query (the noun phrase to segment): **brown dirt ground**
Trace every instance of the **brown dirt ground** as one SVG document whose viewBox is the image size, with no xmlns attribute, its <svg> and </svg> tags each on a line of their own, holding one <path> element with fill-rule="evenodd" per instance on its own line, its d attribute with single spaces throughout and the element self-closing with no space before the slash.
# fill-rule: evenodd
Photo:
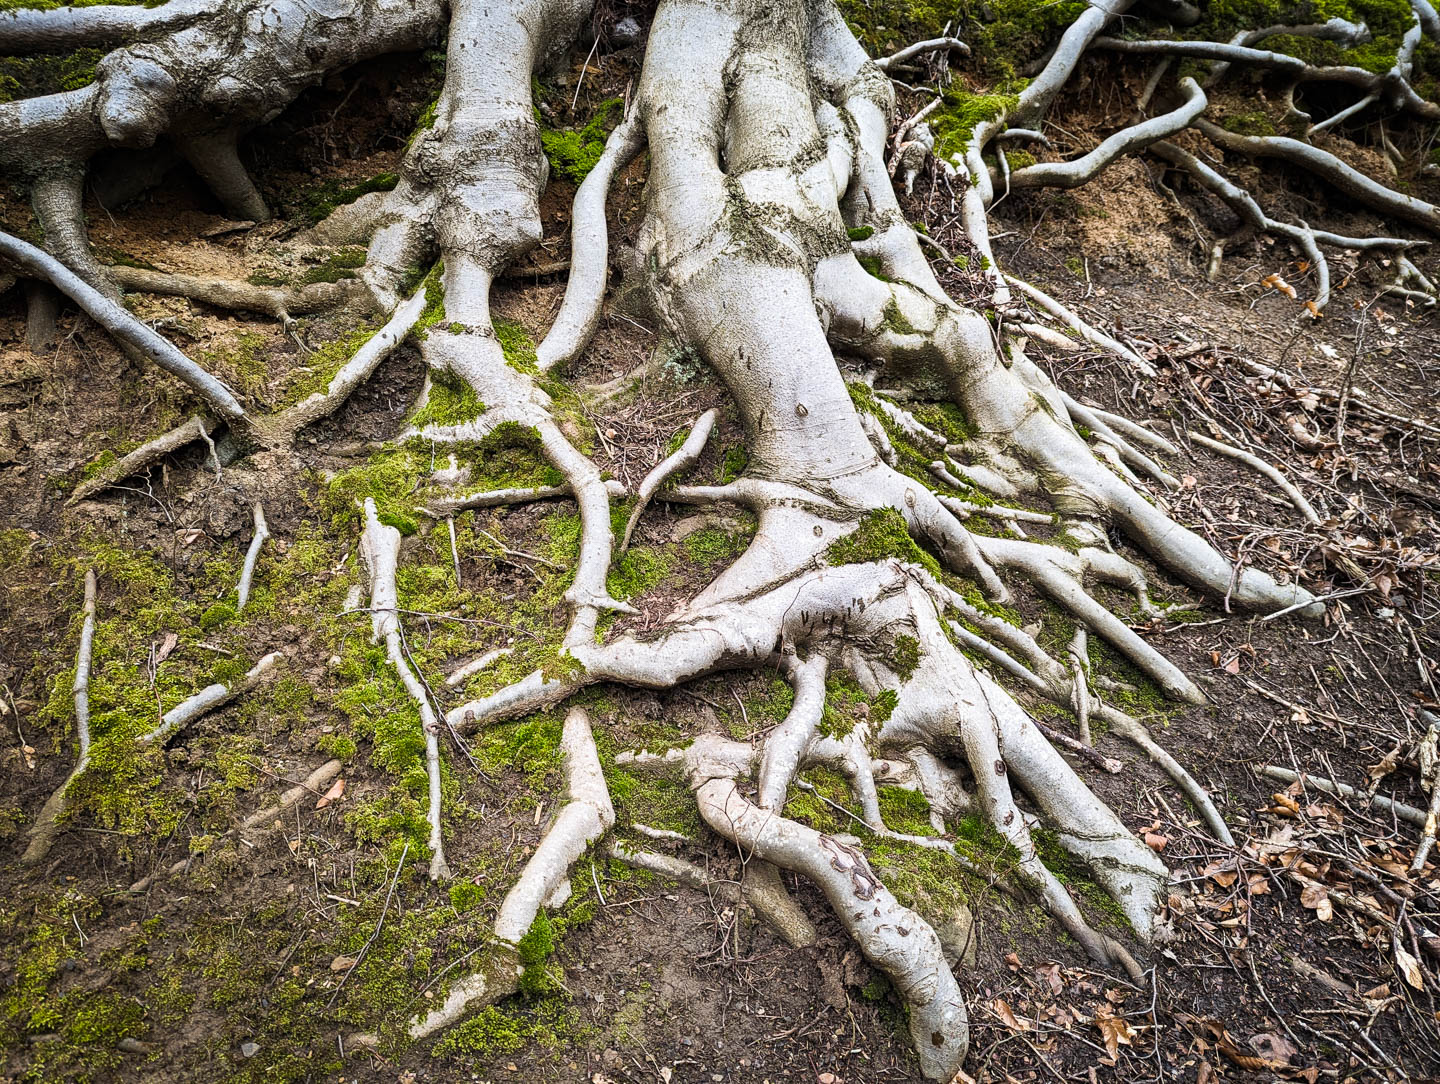
<svg viewBox="0 0 1440 1084">
<path fill-rule="evenodd" d="M 1204 412 L 1300 483 L 1327 522 L 1312 529 L 1237 463 L 1197 449 L 1187 455 L 1173 511 L 1228 551 L 1326 593 L 1372 588 L 1333 603 L 1324 626 L 1236 617 L 1207 606 L 1198 619 L 1143 629 L 1200 682 L 1213 703 L 1151 719 L 1169 749 L 1213 791 L 1242 846 L 1234 854 L 1214 843 L 1159 772 L 1127 745 L 1100 738 L 1126 771 L 1085 775 L 1135 830 L 1154 834 L 1176 876 L 1169 908 L 1175 939 L 1147 956 L 1155 981 L 1147 991 L 1093 970 L 1045 918 L 989 889 L 973 896 L 979 961 L 959 975 L 973 1013 L 969 1074 L 981 1080 L 1342 1080 L 1440 1074 L 1433 945 L 1416 944 L 1424 989 L 1410 989 L 1388 923 L 1402 906 L 1421 929 L 1436 923 L 1435 866 L 1404 876 L 1417 831 L 1353 804 L 1290 794 L 1252 770 L 1269 762 L 1363 784 L 1374 766 L 1422 736 L 1413 709 L 1433 699 L 1436 441 L 1355 405 L 1339 443 L 1333 401 L 1263 387 L 1237 359 L 1278 366 L 1318 389 L 1353 385 L 1390 413 L 1434 422 L 1435 318 L 1374 297 L 1378 270 L 1359 266 L 1322 323 L 1299 320 L 1300 304 L 1259 284 L 1280 271 L 1307 296 L 1292 254 L 1262 241 L 1235 248 L 1210 284 L 1190 219 L 1224 231 L 1224 211 L 1182 191 L 1183 212 L 1158 186 L 1153 165 L 1134 160 L 1079 194 L 1015 198 L 997 215 L 998 257 L 1152 356 L 1162 376 L 1142 382 L 1112 357 L 1032 349 L 1068 391 L 1182 439 Z M 213 482 L 197 456 L 180 457 L 154 478 L 67 512 L 61 487 L 103 448 L 150 435 L 183 416 L 183 392 L 129 362 L 86 322 L 66 316 L 54 355 L 35 359 L 23 347 L 23 305 L 14 290 L 0 299 L 0 526 L 27 532 L 30 557 L 0 571 L 0 680 L 9 706 L 1 799 L 0 871 L 13 933 L 66 899 L 88 898 L 52 992 L 106 995 L 147 1007 L 138 1047 L 57 1069 L 47 1058 L 55 1023 L 9 1045 L 1 1072 L 20 1079 L 187 1080 L 906 1081 L 916 1078 L 899 1012 L 807 885 L 793 885 L 823 934 L 818 947 L 796 952 L 703 893 L 597 871 L 594 915 L 561 942 L 566 1027 L 499 1052 L 371 1054 L 342 1046 L 357 1022 L 394 1024 L 425 999 L 417 987 L 383 1009 L 339 1001 L 331 960 L 377 926 L 395 851 L 357 838 L 346 809 L 387 792 L 394 780 L 362 750 L 346 764 L 347 797 L 323 810 L 301 805 L 294 831 L 269 832 L 247 853 L 131 893 L 126 886 L 186 854 L 199 826 L 183 824 L 167 839 L 118 839 L 97 824 L 75 824 L 38 877 L 20 876 L 25 826 L 70 765 L 74 750 L 62 730 L 37 731 L 36 716 L 74 651 L 75 582 L 53 571 L 89 529 L 159 558 L 197 592 L 208 557 L 237 557 L 249 540 L 248 500 L 263 493 L 277 550 L 324 522 L 315 477 L 353 465 L 335 447 L 396 432 L 418 389 L 417 353 L 405 348 L 288 462 L 232 468 Z M 541 828 L 530 781 L 518 763 L 489 780 L 465 777 L 465 809 L 448 844 L 453 863 L 488 892 L 477 913 L 461 914 L 411 865 L 384 920 L 411 938 L 395 973 L 433 981 L 461 962 Z M 415 59 L 373 66 L 354 96 L 340 80 L 315 91 L 254 142 L 274 197 L 324 178 L 358 179 L 392 166 L 418 107 Z M 277 247 L 283 226 L 195 239 L 223 222 L 200 188 L 177 173 L 163 189 L 91 222 L 95 242 L 172 269 L 239 276 L 299 259 Z M 227 708 L 176 741 L 163 765 L 163 785 L 200 796 L 214 749 L 247 728 L 262 779 L 234 797 L 233 824 L 322 759 L 321 741 L 345 722 L 327 700 L 304 719 Z M 681 361 L 659 366 L 632 401 L 614 400 L 593 411 L 599 464 L 632 485 L 662 455 L 668 438 L 724 393 Z M 669 729 L 743 728 L 766 679 L 730 674 L 657 695 L 610 690 L 596 722 L 622 749 Z M 238 344 L 254 342 L 267 376 L 245 390 L 263 405 L 305 356 L 272 322 L 145 298 L 136 308 L 225 373 Z M 309 684 L 336 692 L 315 614 L 290 611 L 247 627 L 235 648 L 279 649 Z M 572 380 L 604 381 L 665 350 L 647 327 L 612 313 Z M 520 275 L 501 283 L 495 309 L 539 337 L 559 304 L 560 280 Z M 523 596 L 534 588 L 524 570 L 467 553 L 462 571 L 471 591 Z M 921 183 L 909 210 L 953 251 L 963 252 L 943 188 Z M 1312 879 L 1371 902 L 1375 916 L 1336 904 L 1327 919 L 1284 870 L 1287 860 Z M 634 73 L 634 53 L 601 54 L 577 118 Z M 566 257 L 567 184 L 547 193 L 542 261 Z M 641 601 L 640 628 L 656 623 L 702 571 L 687 565 Z M 658 545 L 693 527 L 690 511 L 660 505 L 646 517 L 638 541 Z M 527 508 L 490 517 L 489 527 L 522 549 L 549 510 Z M 1380 793 L 1425 806 L 1415 768 L 1401 764 L 1379 780 Z M 613 200 L 622 239 L 638 205 L 642 167 L 633 167 Z M 744 443 L 728 415 L 696 474 L 717 472 L 721 449 Z M 738 856 L 712 840 L 696 856 L 720 876 L 738 876 Z M 308 323 L 300 335 L 317 344 L 348 330 L 342 318 Z M 25 989 L 13 954 L 5 954 L 0 999 Z M 447 565 L 449 556 L 412 541 L 405 560 Z M 557 998 L 507 1009 L 533 1027 Z M 976 277 L 951 269 L 947 283 L 961 299 L 974 295 Z M 475 627 L 474 652 L 507 641 L 507 631 Z M 1091 115 L 1059 118 L 1088 133 L 1109 112 L 1092 103 Z M 1158 597 L 1190 599 L 1170 577 L 1154 573 Z M 1276 207 L 1304 199 L 1270 177 Z M 9 229 L 25 223 L 13 199 L 0 212 Z M 1037 599 L 1021 598 L 1026 621 L 1046 614 Z M 193 1000 L 159 996 L 178 977 Z"/>
</svg>

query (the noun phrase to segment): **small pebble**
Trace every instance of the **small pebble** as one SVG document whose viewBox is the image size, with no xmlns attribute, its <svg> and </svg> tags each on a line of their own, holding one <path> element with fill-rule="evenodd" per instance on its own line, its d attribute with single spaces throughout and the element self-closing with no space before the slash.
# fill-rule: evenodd
<svg viewBox="0 0 1440 1084">
<path fill-rule="evenodd" d="M 622 48 L 633 45 L 640 39 L 641 29 L 639 23 L 635 18 L 627 16 L 616 24 L 611 35 L 611 39 L 617 47 Z"/>
</svg>

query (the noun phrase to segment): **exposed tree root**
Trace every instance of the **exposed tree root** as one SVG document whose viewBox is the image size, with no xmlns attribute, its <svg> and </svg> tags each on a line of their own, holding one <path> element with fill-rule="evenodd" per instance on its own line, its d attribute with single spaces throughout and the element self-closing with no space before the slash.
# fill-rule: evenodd
<svg viewBox="0 0 1440 1084">
<path fill-rule="evenodd" d="M 996 321 L 956 305 L 941 287 L 894 192 L 892 169 L 911 184 L 934 141 L 922 109 L 897 129 L 891 71 L 928 51 L 966 52 L 955 38 L 922 42 L 879 63 L 869 61 L 831 0 L 663 0 L 628 112 L 576 196 L 566 300 L 537 353 L 541 372 L 579 358 L 599 323 L 609 274 L 606 198 L 612 178 L 648 145 L 650 169 L 624 288 L 676 342 L 693 347 L 723 380 L 745 432 L 749 467 L 726 486 L 670 485 L 702 452 L 718 414 L 709 410 L 639 488 L 621 550 L 650 502 L 737 503 L 757 514 L 755 539 L 732 565 L 649 635 L 597 636 L 603 611 L 635 612 L 609 595 L 612 498 L 625 495 L 562 431 L 532 364 L 508 355 L 490 319 L 490 286 L 541 238 L 539 203 L 548 172 L 531 103 L 531 77 L 566 47 L 591 7 L 582 0 L 266 2 L 275 19 L 242 40 L 204 87 L 181 60 L 259 10 L 255 0 L 222 12 L 175 0 L 164 8 L 23 13 L 0 24 L 28 48 L 72 48 L 82 40 L 135 43 L 103 62 L 97 83 L 26 112 L 0 103 L 19 136 L 0 158 L 29 181 L 54 256 L 0 234 L 0 257 L 64 291 L 107 329 L 185 381 L 209 408 L 76 488 L 77 501 L 223 425 L 226 456 L 289 445 L 303 426 L 333 413 L 432 307 L 418 344 L 430 378 L 461 383 L 484 407 L 442 425 L 419 415 L 400 435 L 457 451 L 431 481 L 455 490 L 422 511 L 451 522 L 460 511 L 562 497 L 576 500 L 582 527 L 560 661 L 444 718 L 405 650 L 395 579 L 401 540 L 367 499 L 361 548 L 370 576 L 372 633 L 418 707 L 426 739 L 432 879 L 449 875 L 443 848 L 439 727 L 461 730 L 555 705 L 597 681 L 661 689 L 728 668 L 773 668 L 794 686 L 792 711 L 754 747 L 707 735 L 667 754 L 623 756 L 621 761 L 684 774 L 707 826 L 742 852 L 742 883 L 718 883 L 688 860 L 609 841 L 614 857 L 750 906 L 795 945 L 814 944 L 817 929 L 781 881 L 782 869 L 814 881 L 846 930 L 904 999 L 924 1076 L 947 1081 L 959 1071 L 969 1036 L 964 1007 L 935 931 L 892 897 L 858 849 L 872 836 L 931 848 L 973 873 L 951 840 L 895 833 L 883 818 L 879 782 L 918 790 L 936 828 L 973 813 L 1000 833 L 1018 880 L 1098 963 L 1140 973 L 1128 949 L 1095 930 L 1037 850 L 1034 831 L 1045 826 L 1115 899 L 1141 942 L 1150 941 L 1167 872 L 1157 856 L 1097 798 L 1055 746 L 1108 773 L 1118 764 L 1092 745 L 1092 721 L 1139 747 L 1178 785 L 1220 841 L 1234 843 L 1211 797 L 1139 722 L 1106 702 L 1115 685 L 1090 672 L 1088 636 L 1101 636 L 1174 700 L 1204 702 L 1191 679 L 1089 592 L 1092 581 L 1123 589 L 1154 616 L 1145 574 L 1110 547 L 1113 528 L 1206 595 L 1256 612 L 1323 611 L 1306 589 L 1235 565 L 1168 513 L 1173 443 L 1063 393 L 1006 326 L 1067 347 L 1071 340 L 1039 324 L 1013 323 L 1012 288 L 1052 320 L 1153 378 L 1149 360 L 995 264 L 986 216 L 997 188 L 1084 185 L 1121 156 L 1146 151 L 1185 170 L 1256 228 L 1285 237 L 1316 264 L 1323 307 L 1330 271 L 1320 248 L 1405 252 L 1415 241 L 1346 237 L 1270 220 L 1250 196 L 1166 138 L 1193 126 L 1223 150 L 1295 163 L 1383 213 L 1440 233 L 1436 209 L 1363 177 L 1328 153 L 1296 140 L 1239 136 L 1205 122 L 1206 92 L 1187 78 L 1158 117 L 1144 116 L 1164 80 L 1152 77 L 1135 121 L 1080 159 L 991 172 L 984 155 L 1005 138 L 1046 146 L 1045 116 L 1091 47 L 1216 59 L 1209 86 L 1231 62 L 1262 64 L 1300 80 L 1321 75 L 1253 45 L 1284 27 L 1225 43 L 1117 43 L 1099 37 L 1131 3 L 1088 4 L 1006 114 L 978 123 L 950 175 L 970 177 L 960 195 L 963 226 L 986 264 Z M 104 145 L 147 145 L 165 133 L 232 213 L 258 222 L 269 213 L 236 154 L 236 139 L 326 73 L 370 55 L 431 44 L 448 27 L 446 79 L 430 126 L 415 133 L 393 192 L 362 197 L 316 229 L 317 238 L 371 238 L 355 282 L 284 290 L 92 264 L 78 211 L 82 162 Z M 229 390 L 105 296 L 117 285 L 278 317 L 361 302 L 389 319 L 317 395 L 271 417 L 251 417 Z M 519 944 L 543 910 L 564 900 L 571 866 L 616 823 L 587 716 L 572 708 L 561 737 L 569 797 L 503 904 L 478 968 L 407 1031 L 420 1039 L 520 987 Z M 526 429 L 565 484 L 467 494 L 458 449 L 506 427 Z M 784 815 L 788 797 L 814 765 L 841 772 L 854 794 L 856 838 L 822 834 Z M 989 606 L 1010 597 L 1009 579 L 1032 583 L 1076 622 L 1063 662 Z M 827 678 L 844 669 L 872 702 L 870 718 L 842 737 L 824 733 Z M 169 713 L 143 741 L 157 741 L 265 677 L 269 655 L 239 683 L 208 688 Z M 1078 736 L 1036 724 L 985 667 L 1074 714 Z M 1419 30 L 1389 72 L 1361 89 L 1423 116 L 1407 80 Z M 1220 447 L 1270 477 L 1312 523 L 1319 518 L 1292 485 L 1247 453 Z M 239 588 L 242 609 L 267 531 L 260 505 Z M 412 269 L 437 262 L 443 290 L 401 298 Z M 913 400 L 938 401 L 959 417 L 950 440 Z M 453 688 L 498 659 L 500 648 L 452 672 Z M 1395 290 L 1434 290 L 1406 260 Z M 1310 36 L 1358 40 L 1359 28 L 1331 22 Z M 867 375 L 848 384 L 835 355 L 854 357 Z M 1314 127 L 1335 128 L 1368 107 L 1365 100 Z M 36 145 L 48 148 L 44 168 L 14 163 Z M 977 514 L 1009 528 L 1010 538 L 978 532 Z M 1162 6 L 1182 22 L 1199 14 L 1175 0 Z M 93 576 L 87 586 L 87 628 L 93 629 Z"/>
<path fill-rule="evenodd" d="M 441 806 L 442 798 L 439 741 L 440 722 L 428 693 L 415 673 L 403 649 L 398 610 L 396 574 L 401 536 L 397 529 L 380 522 L 373 499 L 367 498 L 364 507 L 366 525 L 360 543 L 360 552 L 369 572 L 371 588 L 372 641 L 384 642 L 388 658 L 418 709 L 425 740 L 427 773 L 429 781 L 430 875 L 432 880 L 450 879 L 451 874 L 444 856 Z"/>
<path fill-rule="evenodd" d="M 523 969 L 519 964 L 518 945 L 544 907 L 558 907 L 569 895 L 568 872 L 585 850 L 613 826 L 615 817 L 586 712 L 573 707 L 566 716 L 561 743 L 568 798 L 501 906 L 494 930 L 494 942 L 482 953 L 482 963 L 473 974 L 453 984 L 443 1003 L 426 1015 L 412 1020 L 407 1030 L 411 1038 L 421 1038 L 461 1019 L 466 1012 L 492 1003 L 515 992 Z"/>
<path fill-rule="evenodd" d="M 156 727 L 139 738 L 141 744 L 166 743 L 180 730 L 197 719 L 224 706 L 270 678 L 281 655 L 277 652 L 265 656 L 240 678 L 228 685 L 217 683 L 208 686 L 165 713 Z"/>
<path fill-rule="evenodd" d="M 230 279 L 184 275 L 118 265 L 105 268 L 118 286 L 127 291 L 186 298 L 224 309 L 257 313 L 287 321 L 291 316 L 327 311 L 349 304 L 368 301 L 368 297 L 353 280 L 331 283 L 315 283 L 296 288 L 284 287 L 263 287 Z"/>
<path fill-rule="evenodd" d="M 1387 812 L 1414 825 L 1424 828 L 1427 822 L 1427 811 L 1377 795 L 1368 795 L 1350 785 L 1272 765 L 1261 768 L 1261 774 L 1286 783 L 1300 782 L 1307 787 L 1312 787 L 1324 793 L 1343 798 L 1363 800 L 1371 807 Z"/>
<path fill-rule="evenodd" d="M 256 502 L 253 509 L 254 527 L 254 534 L 242 566 L 237 590 L 238 598 L 236 610 L 242 613 L 248 601 L 255 566 L 265 541 L 271 536 L 261 503 Z"/>
<path fill-rule="evenodd" d="M 700 416 L 679 448 L 660 463 L 643 479 L 636 495 L 636 504 L 627 523 L 619 548 L 622 553 L 628 549 L 632 533 L 644 510 L 655 493 L 672 477 L 692 465 L 700 456 L 718 417 L 718 411 L 711 409 Z"/>
<path fill-rule="evenodd" d="M 96 615 L 96 577 L 93 568 L 85 574 L 82 630 L 76 661 L 76 670 L 73 684 L 78 752 L 77 765 L 46 801 L 30 830 L 28 844 L 21 860 L 24 866 L 33 867 L 45 861 L 61 828 L 61 817 L 65 810 L 66 794 L 72 782 L 82 774 L 88 765 L 90 748 L 89 707 L 89 685 Z"/>
<path fill-rule="evenodd" d="M 572 213 L 572 265 L 561 309 L 548 333 L 537 349 L 538 364 L 542 371 L 574 360 L 583 350 L 593 335 L 600 319 L 608 269 L 608 230 L 605 217 L 605 205 L 609 186 L 614 176 L 632 160 L 643 144 L 644 130 L 637 113 L 632 111 L 611 134 L 599 160 L 577 190 Z"/>
<path fill-rule="evenodd" d="M 220 417 L 232 425 L 244 424 L 249 418 L 230 388 L 186 357 L 167 340 L 140 322 L 115 301 L 107 297 L 54 257 L 11 235 L 0 232 L 0 257 L 25 274 L 50 283 L 75 302 L 88 315 L 119 341 L 136 349 L 186 384 Z"/>
<path fill-rule="evenodd" d="M 1240 449 L 1192 431 L 1189 435 L 1192 441 L 1204 447 L 1237 460 L 1274 482 L 1309 523 L 1318 524 L 1323 521 L 1308 501 L 1299 491 L 1279 470 L 1255 456 Z"/>
</svg>

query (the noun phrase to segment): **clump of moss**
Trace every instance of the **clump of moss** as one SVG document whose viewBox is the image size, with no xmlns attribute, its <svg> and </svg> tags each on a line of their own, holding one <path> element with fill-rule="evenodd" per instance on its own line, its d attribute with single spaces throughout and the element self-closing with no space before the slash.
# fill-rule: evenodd
<svg viewBox="0 0 1440 1084">
<path fill-rule="evenodd" d="M 819 729 L 823 735 L 843 739 L 859 722 L 868 720 L 877 726 L 887 719 L 894 703 L 886 704 L 880 697 L 872 698 L 866 694 L 848 671 L 836 669 L 827 674 L 825 699 Z"/>
<path fill-rule="evenodd" d="M 880 786 L 877 793 L 883 822 L 891 829 L 904 834 L 919 836 L 932 836 L 937 834 L 929 818 L 930 804 L 919 791 L 895 786 Z"/>
<path fill-rule="evenodd" d="M 1247 113 L 1228 116 L 1223 119 L 1222 126 L 1228 131 L 1247 136 L 1272 136 L 1276 134 L 1276 127 L 1268 114 L 1261 109 Z"/>
<path fill-rule="evenodd" d="M 383 172 L 372 177 L 352 182 L 332 178 L 296 197 L 292 218 L 312 226 L 326 218 L 339 206 L 353 202 L 366 194 L 393 190 L 398 182 L 398 175 L 393 172 Z"/>
<path fill-rule="evenodd" d="M 867 225 L 862 227 L 852 228 L 847 231 L 849 239 L 853 242 L 858 241 L 863 241 L 869 239 L 875 232 L 872 226 Z"/>
<path fill-rule="evenodd" d="M 908 680 L 918 666 L 920 655 L 920 645 L 917 638 L 907 635 L 899 635 L 894 641 L 889 662 L 892 668 L 902 681 Z"/>
<path fill-rule="evenodd" d="M 78 48 L 63 54 L 22 57 L 0 57 L 0 101 L 10 101 L 62 93 L 81 89 L 95 81 L 97 63 L 104 57 L 106 50 L 94 48 Z"/>
<path fill-rule="evenodd" d="M 379 325 L 371 323 L 363 326 L 341 337 L 319 345 L 308 357 L 304 368 L 295 370 L 286 376 L 281 390 L 276 397 L 278 407 L 292 405 L 315 393 L 323 392 L 335 375 L 379 329 Z"/>
<path fill-rule="evenodd" d="M 749 452 L 743 446 L 733 445 L 725 448 L 722 456 L 720 474 L 718 481 L 720 485 L 726 485 L 738 478 L 749 465 Z"/>
<path fill-rule="evenodd" d="M 547 129 L 541 131 L 541 143 L 552 170 L 557 174 L 578 185 L 596 164 L 603 152 L 611 116 L 618 111 L 623 112 L 624 104 L 621 98 L 613 98 L 601 103 L 593 117 L 579 131 Z"/>
<path fill-rule="evenodd" d="M 886 304 L 883 314 L 882 326 L 896 334 L 915 334 L 917 330 L 901 311 L 896 301 L 892 299 Z"/>
<path fill-rule="evenodd" d="M 885 508 L 865 513 L 854 531 L 838 539 L 824 551 L 824 559 L 833 566 L 878 561 L 893 557 L 908 563 L 919 564 L 938 579 L 943 577 L 939 565 L 935 558 L 920 548 L 911 537 L 902 515 L 896 509 Z"/>
<path fill-rule="evenodd" d="M 361 507 L 366 498 L 374 498 L 380 519 L 408 536 L 416 533 L 419 527 L 414 494 L 428 468 L 428 457 L 406 448 L 387 448 L 373 454 L 367 462 L 333 476 L 323 493 L 323 504 L 332 513 L 334 530 L 351 535 L 358 529 L 362 519 Z"/>
<path fill-rule="evenodd" d="M 331 254 L 317 265 L 306 270 L 300 278 L 301 285 L 321 283 L 332 283 L 355 278 L 354 270 L 364 266 L 366 258 L 366 249 L 359 247 L 347 247 Z"/>
<path fill-rule="evenodd" d="M 892 281 L 884 271 L 880 257 L 868 254 L 857 254 L 856 258 L 864 270 L 873 277 L 881 281 L 888 282 Z M 887 316 L 889 311 L 887 307 Z"/>
<path fill-rule="evenodd" d="M 484 1057 L 512 1054 L 523 1049 L 568 1049 L 584 1037 L 586 1030 L 577 1010 L 563 997 L 553 996 L 527 1001 L 521 1007 L 490 1006 L 473 1015 L 447 1032 L 434 1048 L 435 1055 L 469 1054 Z"/>
<path fill-rule="evenodd" d="M 451 426 L 475 420 L 485 411 L 486 407 L 480 400 L 468 383 L 447 371 L 437 371 L 432 374 L 432 382 L 425 404 L 411 417 L 411 425 L 418 429 L 428 425 Z"/>
<path fill-rule="evenodd" d="M 708 527 L 694 532 L 684 539 L 682 545 L 685 552 L 690 559 L 698 564 L 711 565 L 738 557 L 746 545 L 746 539 L 740 535 L 725 532 L 716 528 Z"/>
<path fill-rule="evenodd" d="M 518 371 L 532 375 L 537 374 L 539 370 L 535 344 L 524 327 L 518 323 L 497 317 L 493 322 L 494 330 L 508 364 Z"/>
<path fill-rule="evenodd" d="M 205 610 L 200 619 L 200 626 L 203 631 L 213 631 L 234 620 L 237 615 L 235 606 L 228 603 L 217 603 Z"/>
<path fill-rule="evenodd" d="M 443 262 L 437 262 L 421 279 L 417 287 L 425 290 L 426 304 L 415 324 L 412 333 L 422 339 L 427 330 L 447 320 L 444 305 Z"/>
<path fill-rule="evenodd" d="M 792 789 L 784 807 L 785 815 L 823 833 L 852 832 L 861 822 L 843 813 L 852 797 L 848 781 L 837 773 L 824 769 L 812 769 L 803 773 L 800 778 L 809 785 L 809 789 L 797 787 Z"/>
<path fill-rule="evenodd" d="M 930 124 L 936 136 L 934 151 L 936 156 L 949 160 L 955 155 L 962 155 L 976 126 L 996 119 L 1017 104 L 1019 96 L 1010 94 L 974 94 L 967 91 L 958 83 L 947 89 L 942 106 L 931 115 Z"/>
<path fill-rule="evenodd" d="M 448 890 L 448 895 L 452 907 L 459 912 L 469 911 L 479 906 L 484 900 L 486 896 L 484 888 L 474 882 L 461 880 L 453 883 Z"/>
</svg>

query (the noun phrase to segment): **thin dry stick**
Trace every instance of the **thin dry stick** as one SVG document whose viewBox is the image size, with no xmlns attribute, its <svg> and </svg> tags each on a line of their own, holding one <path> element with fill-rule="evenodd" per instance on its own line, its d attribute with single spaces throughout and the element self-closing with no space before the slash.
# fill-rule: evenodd
<svg viewBox="0 0 1440 1084">
<path fill-rule="evenodd" d="M 461 567 L 459 557 L 453 516 L 446 519 L 453 564 L 455 573 L 457 591 L 462 587 Z"/>
<path fill-rule="evenodd" d="M 404 845 L 375 929 L 365 943 L 352 966 L 346 970 L 327 1004 L 327 1009 L 332 1006 L 351 975 L 357 969 L 380 934 L 392 900 L 410 845 L 410 840 L 406 838 Z"/>
<path fill-rule="evenodd" d="M 1437 753 L 1437 744 L 1440 740 L 1440 719 L 1422 710 L 1421 715 L 1429 724 L 1426 736 L 1420 744 L 1420 759 L 1427 775 L 1431 798 L 1414 858 L 1410 867 L 1410 872 L 1419 872 L 1424 866 L 1436 839 L 1437 819 L 1440 815 L 1440 757 Z"/>
</svg>

